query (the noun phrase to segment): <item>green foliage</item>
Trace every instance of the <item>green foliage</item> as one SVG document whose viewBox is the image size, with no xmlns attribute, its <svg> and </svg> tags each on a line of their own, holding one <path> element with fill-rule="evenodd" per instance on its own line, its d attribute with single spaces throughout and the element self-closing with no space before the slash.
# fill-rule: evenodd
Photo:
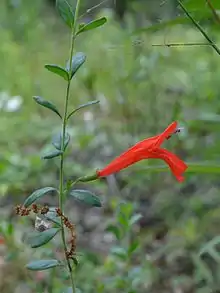
<svg viewBox="0 0 220 293">
<path fill-rule="evenodd" d="M 91 30 L 101 26 L 105 24 L 107 21 L 106 17 L 102 17 L 98 19 L 92 21 L 87 24 L 84 24 L 80 25 L 80 26 L 76 34 L 77 35 L 83 32 Z"/>
<path fill-rule="evenodd" d="M 143 275 L 147 273 L 144 268 L 142 261 L 140 259 L 140 266 L 133 267 L 132 260 L 136 258 L 138 250 L 140 247 L 140 242 L 137 236 L 134 232 L 134 228 L 137 224 L 137 221 L 140 220 L 141 216 L 140 214 L 134 213 L 134 207 L 131 203 L 127 202 L 123 202 L 119 203 L 115 202 L 117 208 L 115 212 L 114 221 L 107 226 L 106 230 L 111 233 L 116 237 L 117 241 L 115 245 L 111 247 L 108 258 L 111 263 L 111 267 L 103 268 L 104 272 L 108 275 L 109 280 L 108 282 L 107 278 L 104 284 L 105 292 L 111 292 L 112 288 L 115 288 L 115 290 L 127 290 L 127 288 L 133 292 L 138 292 L 138 288 L 142 287 L 146 280 L 143 279 Z"/>
<path fill-rule="evenodd" d="M 55 191 L 59 192 L 55 189 L 57 188 L 51 187 L 46 187 L 39 189 L 35 191 L 25 200 L 24 205 L 26 207 L 28 207 L 33 203 L 41 198 L 47 193 L 53 191 Z"/>
<path fill-rule="evenodd" d="M 50 269 L 56 267 L 60 265 L 58 261 L 54 259 L 50 259 L 52 260 L 43 260 L 30 262 L 30 263 L 26 265 L 26 268 L 33 271 L 40 271 Z"/>
<path fill-rule="evenodd" d="M 64 77 L 64 80 L 68 81 L 69 79 L 69 75 L 67 71 L 63 68 L 57 65 L 50 64 L 46 64 L 45 67 L 45 68 L 51 72 L 52 72 L 62 77 L 63 79 Z"/>
<path fill-rule="evenodd" d="M 58 150 L 60 150 L 61 152 L 62 148 L 62 135 L 63 134 L 59 133 L 55 135 L 54 134 L 52 141 L 53 146 Z M 64 147 L 64 151 L 68 145 L 70 140 L 70 136 L 69 133 L 65 133 Z"/>
<path fill-rule="evenodd" d="M 70 113 L 67 117 L 67 119 L 68 119 L 78 111 L 89 106 L 96 104 L 97 104 L 100 102 L 97 100 L 89 102 L 88 102 L 79 106 L 71 112 Z"/>
<path fill-rule="evenodd" d="M 70 77 L 69 77 L 71 80 L 81 66 L 83 65 L 86 60 L 86 55 L 84 53 L 80 52 L 76 53 L 72 58 L 72 60 L 69 60 L 68 65 L 67 63 L 67 67 L 66 69 L 68 70 L 69 74 Z"/>
<path fill-rule="evenodd" d="M 97 207 L 101 207 L 102 205 L 99 197 L 92 193 L 92 192 L 86 190 L 74 189 L 76 190 L 71 190 L 69 194 L 76 199 L 82 202 L 91 206 Z"/>
<path fill-rule="evenodd" d="M 59 227 L 61 227 L 61 222 L 60 218 L 57 217 L 57 214 L 55 209 L 53 208 L 49 208 L 49 212 L 45 215 L 46 220 L 47 219 Z"/>
<path fill-rule="evenodd" d="M 185 0 L 184 2 L 187 8 L 191 11 L 198 14 L 199 15 L 204 16 L 202 15 L 207 15 L 208 10 L 209 10 L 208 6 L 206 2 L 204 2 L 197 0 Z M 212 0 L 211 3 L 216 10 L 219 10 L 220 8 L 220 4 L 218 0 Z"/>
<path fill-rule="evenodd" d="M 62 18 L 67 25 L 68 25 L 71 29 L 74 23 L 74 16 L 73 9 L 67 0 L 56 0 L 56 6 L 59 13 Z"/>
<path fill-rule="evenodd" d="M 51 102 L 47 101 L 41 97 L 37 96 L 36 96 L 34 97 L 33 97 L 36 102 L 42 106 L 51 110 L 54 112 L 62 119 L 62 117 L 58 110 Z"/>
<path fill-rule="evenodd" d="M 58 228 L 53 228 L 46 230 L 42 232 L 35 232 L 31 233 L 28 237 L 27 242 L 31 247 L 32 248 L 36 248 L 41 247 L 41 246 L 46 244 L 51 240 L 55 237 L 54 236 L 61 230 Z"/>
<path fill-rule="evenodd" d="M 63 151 L 57 150 L 53 150 L 42 156 L 43 159 L 53 159 L 53 158 L 61 156 L 63 153 Z"/>
</svg>

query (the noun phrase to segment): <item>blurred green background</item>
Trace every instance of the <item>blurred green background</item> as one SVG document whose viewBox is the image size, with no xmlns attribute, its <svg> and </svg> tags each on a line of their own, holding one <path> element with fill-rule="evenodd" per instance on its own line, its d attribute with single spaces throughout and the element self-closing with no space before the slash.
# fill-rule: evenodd
<svg viewBox="0 0 220 293">
<path fill-rule="evenodd" d="M 163 131 L 171 121 L 178 120 L 184 131 L 167 142 L 166 147 L 176 153 L 190 165 L 183 184 L 177 183 L 163 163 L 155 160 L 144 161 L 102 181 L 80 186 L 88 188 L 100 195 L 104 205 L 102 209 L 90 209 L 69 200 L 66 207 L 70 217 L 77 226 L 79 260 L 80 264 L 77 273 L 77 286 L 85 293 L 103 292 L 200 293 L 220 293 L 220 255 L 219 249 L 220 197 L 219 187 L 220 161 L 220 82 L 220 56 L 209 46 L 165 46 L 170 43 L 208 43 L 201 34 L 185 16 L 175 0 L 138 0 L 100 1 L 84 0 L 81 9 L 82 21 L 86 22 L 97 16 L 107 16 L 108 22 L 104 26 L 79 37 L 76 47 L 87 54 L 87 62 L 80 70 L 72 85 L 71 92 L 70 109 L 97 98 L 100 103 L 82 111 L 72 118 L 69 128 L 71 139 L 65 173 L 66 178 L 76 178 L 103 166 L 122 151 L 139 140 Z M 64 82 L 44 69 L 44 63 L 65 64 L 68 58 L 69 32 L 55 10 L 55 1 L 39 0 L 0 0 L 0 7 L 0 231 L 5 238 L 6 244 L 0 246 L 0 293 L 62 292 L 66 280 L 65 271 L 30 273 L 23 267 L 32 258 L 42 258 L 55 251 L 59 254 L 59 239 L 36 251 L 31 249 L 23 240 L 34 227 L 35 218 L 18 218 L 13 211 L 14 206 L 21 203 L 35 188 L 58 185 L 58 159 L 43 161 L 40 156 L 50 147 L 51 136 L 60 129 L 60 121 L 54 115 L 34 103 L 32 96 L 38 95 L 54 102 L 59 108 L 63 107 L 65 88 Z M 219 33 L 220 27 L 206 1 L 196 0 L 185 0 L 184 4 L 213 40 L 220 45 Z M 57 197 L 49 196 L 43 201 L 52 206 L 56 206 Z M 118 237 L 117 226 L 126 227 L 124 234 Z M 218 14 L 220 1 L 212 0 L 212 4 Z"/>
</svg>

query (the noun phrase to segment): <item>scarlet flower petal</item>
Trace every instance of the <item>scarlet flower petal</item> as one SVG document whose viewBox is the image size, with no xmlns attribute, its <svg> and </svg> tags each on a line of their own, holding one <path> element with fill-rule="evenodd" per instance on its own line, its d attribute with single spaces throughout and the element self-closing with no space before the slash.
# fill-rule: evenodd
<svg viewBox="0 0 220 293">
<path fill-rule="evenodd" d="M 185 172 L 188 167 L 181 159 L 171 152 L 165 149 L 157 149 L 156 153 L 154 154 L 154 158 L 158 158 L 163 160 L 167 163 L 176 179 L 180 182 L 184 181 L 183 173 Z"/>
<path fill-rule="evenodd" d="M 116 173 L 125 168 L 141 160 L 146 159 L 152 158 L 161 159 L 165 161 L 178 181 L 181 182 L 184 180 L 183 174 L 187 168 L 186 164 L 174 154 L 164 149 L 160 149 L 161 144 L 176 131 L 177 127 L 177 122 L 173 122 L 166 128 L 162 134 L 149 138 L 143 140 L 137 143 L 126 151 L 116 158 L 109 164 L 101 170 L 97 171 L 97 175 L 100 177 L 104 177 Z"/>
<path fill-rule="evenodd" d="M 127 151 L 126 153 L 124 153 L 120 156 L 116 158 L 109 164 L 104 168 L 102 170 L 98 170 L 96 174 L 100 177 L 105 177 L 118 172 L 123 169 L 137 162 L 137 158 L 135 154 L 136 153 L 129 153 L 129 155 L 127 155 Z"/>
<path fill-rule="evenodd" d="M 158 139 L 156 143 L 155 144 L 155 148 L 159 148 L 164 141 L 166 139 L 176 131 L 178 125 L 179 124 L 175 121 L 171 123 L 164 131 L 161 135 L 158 135 Z"/>
</svg>

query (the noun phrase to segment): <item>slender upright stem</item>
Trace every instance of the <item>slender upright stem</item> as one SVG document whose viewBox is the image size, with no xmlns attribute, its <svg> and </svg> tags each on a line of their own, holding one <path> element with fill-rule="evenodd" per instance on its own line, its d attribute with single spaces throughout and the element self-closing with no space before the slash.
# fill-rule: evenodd
<svg viewBox="0 0 220 293">
<path fill-rule="evenodd" d="M 182 3 L 182 2 L 178 0 L 178 2 L 182 9 L 190 20 L 192 21 L 195 26 L 202 34 L 205 38 L 210 44 L 217 53 L 218 54 L 220 55 L 220 49 L 218 47 L 212 40 L 204 30 L 201 26 L 192 16 L 185 7 Z"/>
<path fill-rule="evenodd" d="M 65 196 L 64 189 L 64 160 L 65 144 L 65 140 L 67 123 L 68 103 L 70 94 L 70 90 L 71 80 L 70 77 L 67 84 L 64 111 L 62 126 L 61 144 L 63 153 L 61 154 L 60 165 L 59 191 L 59 209 L 60 207 L 62 214 L 63 212 L 63 208 L 64 194 Z M 69 61 L 69 72 L 71 72 L 72 68 L 72 62 L 74 47 L 75 39 L 75 35 L 77 28 L 77 21 L 79 13 L 80 4 L 80 0 L 77 0 L 77 1 L 74 18 L 74 22 L 72 27 L 71 36 L 70 54 Z M 72 289 L 72 293 L 76 292 L 75 284 L 72 267 L 69 259 L 66 253 L 67 251 L 67 247 L 65 235 L 64 224 L 62 218 L 61 221 L 61 233 L 64 251 L 69 272 L 70 276 Z"/>
<path fill-rule="evenodd" d="M 206 2 L 212 12 L 214 18 L 217 23 L 220 24 L 220 18 L 214 7 L 211 2 L 211 0 L 206 0 Z"/>
</svg>

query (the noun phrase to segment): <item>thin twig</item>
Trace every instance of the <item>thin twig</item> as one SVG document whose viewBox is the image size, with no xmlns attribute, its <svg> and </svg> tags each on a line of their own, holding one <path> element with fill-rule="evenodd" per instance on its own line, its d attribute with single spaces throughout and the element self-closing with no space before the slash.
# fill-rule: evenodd
<svg viewBox="0 0 220 293">
<path fill-rule="evenodd" d="M 185 13 L 190 19 L 193 23 L 206 39 L 217 53 L 220 55 L 220 50 L 217 46 L 211 39 L 203 29 L 200 25 L 191 15 L 185 7 L 181 2 L 181 1 L 178 0 L 178 2 L 181 7 Z"/>
<path fill-rule="evenodd" d="M 109 0 L 104 0 L 99 3 L 86 10 L 86 12 L 84 14 L 80 15 L 78 19 L 80 19 L 85 16 L 85 15 L 98 8 L 103 4 Z"/>
<path fill-rule="evenodd" d="M 167 47 L 184 46 L 211 46 L 211 44 L 209 43 L 166 43 L 162 44 L 152 44 L 152 46 L 162 47 L 166 46 Z"/>
<path fill-rule="evenodd" d="M 212 12 L 214 18 L 219 25 L 220 23 L 220 18 L 218 14 L 215 9 L 210 0 L 206 0 L 206 2 Z"/>
</svg>

